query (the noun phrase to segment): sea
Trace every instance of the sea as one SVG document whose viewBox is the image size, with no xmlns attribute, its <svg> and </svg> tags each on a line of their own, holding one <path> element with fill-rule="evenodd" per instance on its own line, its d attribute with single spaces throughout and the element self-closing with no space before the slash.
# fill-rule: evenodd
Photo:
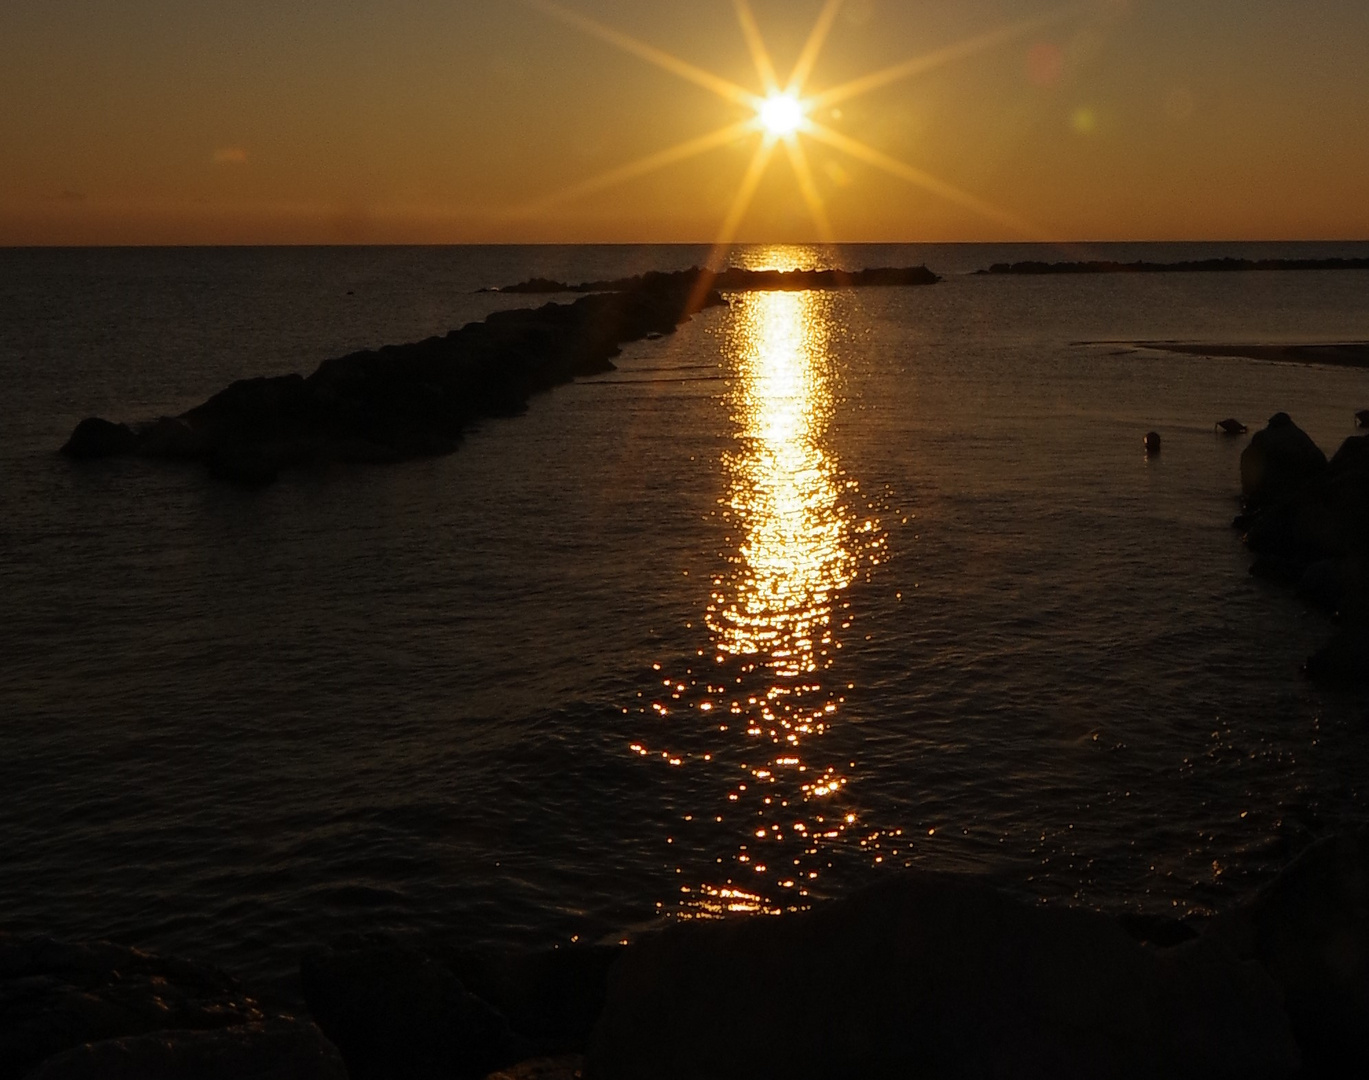
<svg viewBox="0 0 1369 1080">
<path fill-rule="evenodd" d="M 200 466 L 131 459 L 73 463 L 57 451 L 83 416 L 135 421 L 183 412 L 237 378 L 311 371 L 328 356 L 440 334 L 501 309 L 570 300 L 479 291 L 541 275 L 575 282 L 702 264 L 710 249 L 690 246 L 0 249 L 0 931 L 122 943 L 219 964 L 265 995 L 290 1000 L 301 954 L 357 933 L 504 950 L 626 940 L 664 922 L 799 909 L 909 870 L 982 874 L 1027 901 L 1200 921 L 1243 901 L 1317 837 L 1369 820 L 1369 697 L 1309 684 L 1298 669 L 1332 631 L 1292 590 L 1254 579 L 1237 529 L 1241 438 L 1213 430 L 1227 416 L 1257 427 L 1284 410 L 1330 453 L 1369 406 L 1369 370 L 1168 353 L 1153 343 L 1369 342 L 1369 271 L 976 276 L 995 261 L 1368 256 L 1369 244 L 1225 244 L 740 246 L 726 258 L 748 268 L 929 266 L 944 277 L 936 286 L 736 294 L 664 337 L 625 345 L 614 370 L 535 397 L 523 415 L 482 422 L 451 455 L 397 465 L 296 468 L 263 490 L 212 482 Z"/>
</svg>

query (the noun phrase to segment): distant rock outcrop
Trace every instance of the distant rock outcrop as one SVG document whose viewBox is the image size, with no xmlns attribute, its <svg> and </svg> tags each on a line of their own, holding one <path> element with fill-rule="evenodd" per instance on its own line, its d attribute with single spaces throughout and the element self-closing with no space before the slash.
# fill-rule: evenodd
<svg viewBox="0 0 1369 1080">
<path fill-rule="evenodd" d="M 1244 532 L 1245 545 L 1257 556 L 1251 573 L 1297 586 L 1303 599 L 1339 617 L 1335 638 L 1304 665 L 1308 676 L 1332 682 L 1369 684 L 1369 436 L 1348 437 L 1329 462 L 1318 446 L 1284 413 L 1278 413 L 1252 439 L 1241 455 L 1241 481 L 1244 512 L 1235 522 Z"/>
<path fill-rule="evenodd" d="M 214 476 L 246 484 L 269 483 L 282 467 L 314 461 L 390 462 L 451 452 L 471 425 L 485 418 L 518 414 L 531 396 L 581 376 L 611 370 L 622 343 L 671 332 L 699 309 L 724 303 L 716 289 L 702 288 L 698 275 L 648 275 L 613 293 L 585 296 L 569 304 L 547 304 L 537 309 L 497 312 L 480 322 L 427 341 L 355 353 L 326 361 L 307 378 L 298 374 L 240 380 L 186 413 L 130 426 L 93 418 L 81 421 L 62 451 L 72 458 L 89 459 L 125 454 L 205 462 Z"/>
<path fill-rule="evenodd" d="M 1277 259 L 1250 260 L 1227 257 L 1162 263 L 1139 260 L 1131 262 L 1097 260 L 1050 263 L 1034 260 L 995 264 L 975 272 L 980 275 L 1023 275 L 1192 272 L 1301 271 L 1324 270 L 1369 270 L 1369 258 Z"/>
<path fill-rule="evenodd" d="M 677 279 L 706 282 L 719 291 L 762 291 L 911 286 L 935 284 L 942 279 L 924 265 L 904 268 L 870 268 L 854 271 L 834 269 L 754 270 L 733 267 L 717 272 L 694 269 L 672 273 L 650 272 L 639 277 L 593 281 L 574 284 L 538 277 L 490 291 L 519 294 L 615 292 L 638 288 L 644 283 L 650 287 Z"/>
</svg>

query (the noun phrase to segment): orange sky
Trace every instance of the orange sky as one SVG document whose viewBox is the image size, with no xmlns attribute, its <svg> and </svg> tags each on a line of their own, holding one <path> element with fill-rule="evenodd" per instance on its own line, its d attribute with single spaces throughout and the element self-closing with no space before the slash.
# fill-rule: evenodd
<svg viewBox="0 0 1369 1080">
<path fill-rule="evenodd" d="M 556 201 L 587 181 L 755 114 L 529 2 L 513 0 L 117 0 L 5 0 L 0 26 L 0 243 L 704 242 L 716 239 L 762 136 L 750 132 L 691 159 L 592 193 Z M 812 94 L 988 34 L 993 44 L 811 114 L 862 156 L 798 135 L 812 178 L 808 200 L 780 146 L 735 231 L 741 241 L 861 240 L 1369 239 L 1369 5 L 1359 0 L 1088 0 L 1067 10 L 1033 0 L 845 0 L 750 0 L 749 9 L 783 80 L 824 9 L 835 17 L 805 89 Z M 755 92 L 763 90 L 733 0 L 564 0 L 570 10 Z"/>
</svg>

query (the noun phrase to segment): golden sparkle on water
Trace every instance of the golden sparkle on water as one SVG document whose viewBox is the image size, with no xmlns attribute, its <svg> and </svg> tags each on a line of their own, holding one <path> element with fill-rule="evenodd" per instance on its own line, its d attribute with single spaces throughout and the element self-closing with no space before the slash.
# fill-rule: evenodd
<svg viewBox="0 0 1369 1080">
<path fill-rule="evenodd" d="M 720 459 L 727 488 L 714 515 L 724 544 L 703 615 L 710 645 L 681 676 L 656 663 L 657 693 L 644 699 L 642 711 L 654 724 L 630 749 L 691 777 L 681 827 L 715 870 L 681 886 L 678 912 L 686 917 L 734 912 L 771 912 L 800 905 L 845 840 L 851 852 L 864 847 L 858 814 L 845 797 L 851 763 L 823 744 L 839 715 L 850 685 L 833 677 L 842 632 L 852 625 L 846 590 L 869 568 L 881 562 L 886 538 L 875 517 L 861 517 L 862 492 L 844 473 L 830 445 L 829 429 L 840 398 L 840 372 L 833 341 L 842 334 L 841 295 L 816 290 L 734 294 L 727 320 L 718 328 L 728 389 L 723 400 L 733 425 L 733 443 Z M 752 254 L 778 266 L 803 258 L 802 252 L 776 249 Z M 692 746 L 691 750 L 648 747 L 657 738 Z"/>
<path fill-rule="evenodd" d="M 725 458 L 733 482 L 729 505 L 745 533 L 736 558 L 739 571 L 732 596 L 717 591 L 707 620 L 721 654 L 757 657 L 783 681 L 818 670 L 818 655 L 831 645 L 832 598 L 851 582 L 855 561 L 846 546 L 847 521 L 839 500 L 841 486 L 822 439 L 833 400 L 824 364 L 829 296 L 815 292 L 771 292 L 736 297 L 732 324 L 739 367 L 734 407 L 743 449 Z M 764 709 L 762 719 L 776 719 Z"/>
</svg>

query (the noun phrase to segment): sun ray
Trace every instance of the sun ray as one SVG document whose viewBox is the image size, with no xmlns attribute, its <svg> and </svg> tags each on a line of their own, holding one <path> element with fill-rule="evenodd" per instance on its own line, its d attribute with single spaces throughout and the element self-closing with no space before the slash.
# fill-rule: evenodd
<svg viewBox="0 0 1369 1080">
<path fill-rule="evenodd" d="M 827 108 L 879 88 L 914 76 L 1015 39 L 1080 11 L 1081 5 L 1070 5 L 1036 17 L 1000 27 L 855 79 L 817 94 L 808 99 L 812 108 Z"/>
<path fill-rule="evenodd" d="M 521 0 L 526 4 L 619 48 L 715 93 L 726 100 L 759 109 L 762 99 L 735 83 L 689 63 L 673 55 L 562 6 L 550 0 Z"/>
<path fill-rule="evenodd" d="M 1055 243 L 1056 239 L 1028 221 L 999 208 L 925 172 L 897 160 L 865 144 L 815 122 L 810 121 L 805 130 L 812 137 L 867 163 L 981 216 L 999 223 L 1030 239 L 1040 242 Z"/>
<path fill-rule="evenodd" d="M 767 133 L 756 150 L 716 238 L 688 301 L 687 311 L 697 310 L 713 284 L 714 278 L 733 242 L 772 156 L 776 140 Z"/>
<path fill-rule="evenodd" d="M 731 246 L 773 154 L 776 141 L 772 136 L 766 135 L 754 155 L 716 239 L 712 255 Z M 710 265 L 714 262 L 711 256 Z"/>
<path fill-rule="evenodd" d="M 574 200 L 644 176 L 667 166 L 681 162 L 726 145 L 757 130 L 757 119 L 749 119 L 725 127 L 650 155 L 590 178 L 561 191 L 544 197 L 520 209 L 515 216 L 533 216 L 562 203 Z"/>
<path fill-rule="evenodd" d="M 778 91 L 779 87 L 778 77 L 751 8 L 747 0 L 734 0 L 734 4 L 744 37 L 762 84 L 767 95 Z"/>
<path fill-rule="evenodd" d="M 827 0 L 813 28 L 796 64 L 786 88 L 787 93 L 799 94 L 810 76 L 837 16 L 845 0 Z"/>
<path fill-rule="evenodd" d="M 824 203 L 814 181 L 805 151 L 797 138 L 792 137 L 784 140 L 785 149 L 792 165 L 800 191 L 823 243 L 829 246 L 836 244 L 835 235 L 826 212 Z"/>
</svg>

